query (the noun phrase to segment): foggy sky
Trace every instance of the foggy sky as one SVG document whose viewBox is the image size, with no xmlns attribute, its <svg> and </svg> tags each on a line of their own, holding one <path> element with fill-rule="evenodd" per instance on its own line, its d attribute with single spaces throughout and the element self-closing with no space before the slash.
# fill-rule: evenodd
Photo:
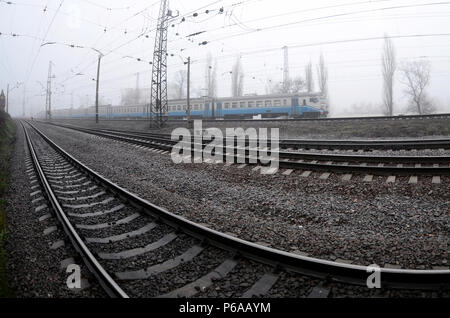
<svg viewBox="0 0 450 318">
<path fill-rule="evenodd" d="M 190 14 L 183 23 L 179 17 L 170 22 L 168 52 L 169 82 L 173 79 L 177 71 L 185 68 L 183 60 L 190 56 L 192 60 L 191 79 L 192 90 L 201 93 L 205 86 L 205 66 L 207 53 L 211 53 L 217 60 L 218 96 L 229 96 L 231 92 L 231 77 L 229 73 L 236 58 L 241 57 L 244 74 L 244 94 L 264 94 L 267 80 L 271 79 L 274 83 L 282 81 L 283 67 L 283 46 L 289 46 L 289 71 L 291 77 L 304 76 L 304 67 L 310 60 L 314 65 L 314 76 L 316 80 L 315 67 L 322 51 L 329 71 L 329 91 L 332 115 L 381 114 L 380 106 L 382 97 L 381 57 L 383 40 L 360 41 L 336 43 L 328 42 L 381 37 L 386 33 L 391 36 L 417 35 L 450 33 L 450 3 L 419 0 L 352 1 L 240 0 L 170 0 L 170 7 L 174 16 Z M 74 107 L 94 103 L 97 54 L 91 47 L 105 54 L 101 64 L 100 96 L 104 102 L 116 104 L 120 103 L 121 89 L 136 87 L 136 72 L 140 73 L 139 87 L 149 87 L 155 31 L 160 1 L 128 0 L 17 0 L 10 4 L 0 0 L 0 89 L 5 89 L 8 82 L 13 88 L 17 82 L 25 83 L 10 92 L 10 111 L 12 115 L 21 115 L 24 89 L 27 115 L 43 110 L 49 60 L 53 62 L 53 108 L 68 108 L 73 103 Z M 428 37 L 392 38 L 399 64 L 410 60 L 429 59 L 432 69 L 429 95 L 436 100 L 441 111 L 450 112 L 450 36 L 427 36 Z M 394 89 L 395 113 L 403 113 L 407 102 L 400 79 L 401 74 L 397 70 Z M 72 48 L 63 44 L 79 46 L 84 48 Z M 196 36 L 186 37 L 197 32 L 204 32 Z M 57 42 L 42 46 L 45 42 Z M 357 110 L 350 106 L 358 104 Z M 198 44 L 207 41 L 206 45 Z"/>
</svg>

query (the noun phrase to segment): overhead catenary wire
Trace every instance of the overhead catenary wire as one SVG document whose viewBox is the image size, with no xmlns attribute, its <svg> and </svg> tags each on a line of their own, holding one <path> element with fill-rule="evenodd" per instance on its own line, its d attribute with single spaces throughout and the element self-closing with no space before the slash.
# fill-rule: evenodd
<svg viewBox="0 0 450 318">
<path fill-rule="evenodd" d="M 291 47 L 293 46 L 289 45 L 292 49 L 305 47 L 308 46 L 315 46 L 330 45 L 338 43 L 350 42 L 361 41 L 367 41 L 381 39 L 381 37 L 375 38 L 361 38 L 355 39 L 344 39 L 337 41 L 328 41 L 304 43 L 298 43 L 297 46 Z M 447 34 L 435 34 L 431 35 L 421 34 L 415 34 L 413 35 L 401 35 L 395 36 L 398 38 L 413 37 L 436 36 L 447 36 Z M 241 54 L 247 55 L 255 54 L 257 53 L 249 52 L 248 51 Z M 267 48 L 270 50 L 276 51 L 280 49 L 277 47 L 275 48 Z M 205 59 L 199 57 L 193 61 L 201 61 Z M 267 52 L 266 49 L 258 50 L 263 54 Z M 149 29 L 142 28 L 142 31 L 150 32 Z M 113 54 L 117 53 L 117 55 L 122 55 L 122 53 L 119 53 L 119 49 Z M 228 56 L 220 56 L 221 60 Z M 246 23 L 245 19 L 238 21 Z M 197 49 L 193 44 L 192 50 Z M 213 37 L 212 41 L 216 40 Z M 119 60 L 123 57 L 121 57 L 116 60 Z M 110 62 L 111 58 L 107 61 Z M 395 38 L 393 35 L 391 38 Z M 132 56 L 133 54 L 129 55 Z M 173 64 L 176 65 L 178 64 Z"/>
<path fill-rule="evenodd" d="M 65 0 L 61 0 L 59 6 L 52 19 L 48 27 L 41 44 L 42 45 L 46 38 L 55 20 L 59 10 L 62 6 L 64 4 Z M 26 83 L 28 83 L 29 78 L 31 75 L 34 68 L 34 66 L 39 55 L 41 48 L 41 46 L 39 46 L 38 50 L 34 58 L 29 71 L 26 76 L 25 84 Z"/>
</svg>

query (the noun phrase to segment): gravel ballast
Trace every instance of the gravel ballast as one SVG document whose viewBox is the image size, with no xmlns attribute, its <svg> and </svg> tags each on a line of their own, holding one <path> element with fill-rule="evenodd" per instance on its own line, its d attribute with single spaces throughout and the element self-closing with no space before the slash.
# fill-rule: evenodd
<svg viewBox="0 0 450 318">
<path fill-rule="evenodd" d="M 252 171 L 252 165 L 239 170 L 234 166 L 199 164 L 173 164 L 169 156 L 156 154 L 150 151 L 62 128 L 38 125 L 54 141 L 77 158 L 101 174 L 153 203 L 196 222 L 208 224 L 213 228 L 223 232 L 231 232 L 246 240 L 266 243 L 273 247 L 289 251 L 301 251 L 312 256 L 333 260 L 340 259 L 349 260 L 362 265 L 377 264 L 381 266 L 387 264 L 398 265 L 404 268 L 428 269 L 434 266 L 448 266 L 449 210 L 449 177 L 441 177 L 441 184 L 431 184 L 431 177 L 419 177 L 419 184 L 409 184 L 400 177 L 393 183 L 386 183 L 385 177 L 374 177 L 374 182 L 361 183 L 362 176 L 354 175 L 350 182 L 342 182 L 339 175 L 332 174 L 327 180 L 321 180 L 315 175 L 303 179 L 297 171 L 288 176 L 279 174 L 267 176 Z"/>
<path fill-rule="evenodd" d="M 17 137 L 10 165 L 10 182 L 6 198 L 6 206 L 8 230 L 6 240 L 7 262 L 7 274 L 13 294 L 17 297 L 105 297 L 103 290 L 98 286 L 95 279 L 77 256 L 77 252 L 71 247 L 70 243 L 66 241 L 64 246 L 54 249 L 49 248 L 54 242 L 65 240 L 66 236 L 60 227 L 54 232 L 44 235 L 45 230 L 59 224 L 56 218 L 52 217 L 39 221 L 40 217 L 49 213 L 49 209 L 44 209 L 38 212 L 34 210 L 39 206 L 46 203 L 45 200 L 32 204 L 32 200 L 40 196 L 30 197 L 31 193 L 40 189 L 31 189 L 30 182 L 25 161 L 26 155 L 26 149 L 23 128 L 17 123 Z M 66 281 L 70 274 L 60 267 L 60 262 L 68 258 L 74 258 L 76 264 L 81 265 L 81 278 L 88 280 L 90 287 L 76 292 L 67 288 Z"/>
</svg>

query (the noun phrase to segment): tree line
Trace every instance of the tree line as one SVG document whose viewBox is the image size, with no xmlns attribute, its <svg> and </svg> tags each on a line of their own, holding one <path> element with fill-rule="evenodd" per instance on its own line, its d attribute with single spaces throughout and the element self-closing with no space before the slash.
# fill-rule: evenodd
<svg viewBox="0 0 450 318">
<path fill-rule="evenodd" d="M 404 86 L 404 93 L 408 99 L 408 110 L 422 114 L 428 114 L 435 111 L 435 107 L 426 90 L 429 85 L 431 76 L 431 65 L 429 61 L 424 59 L 413 61 L 407 61 L 400 63 L 398 70 L 400 73 L 400 81 Z M 383 94 L 383 103 L 385 115 L 392 116 L 394 113 L 394 80 L 397 69 L 396 52 L 392 41 L 386 33 L 384 39 L 384 43 L 382 57 Z"/>
<path fill-rule="evenodd" d="M 392 41 L 385 33 L 381 59 L 381 64 L 383 85 L 382 92 L 382 109 L 384 114 L 392 116 L 396 107 L 394 103 L 394 91 L 395 77 L 399 74 L 399 81 L 404 87 L 403 91 L 408 100 L 407 110 L 421 114 L 427 114 L 435 111 L 435 106 L 427 91 L 431 77 L 431 63 L 425 59 L 397 63 L 396 51 Z M 270 78 L 266 80 L 266 94 L 282 94 L 311 93 L 315 91 L 314 68 L 311 61 L 305 65 L 305 72 L 303 76 L 299 75 L 292 78 L 288 77 L 281 82 L 274 83 Z M 217 60 L 209 53 L 206 59 L 205 74 L 205 84 L 203 89 L 197 88 L 191 88 L 191 97 L 198 97 L 206 96 L 212 98 L 217 97 Z M 237 56 L 231 70 L 222 74 L 229 74 L 231 82 L 231 97 L 243 96 L 245 75 L 241 61 L 241 56 Z M 322 52 L 315 68 L 318 87 L 318 91 L 327 99 L 325 111 L 329 111 L 328 71 Z M 186 97 L 187 72 L 183 70 L 178 70 L 169 86 L 169 99 L 182 99 Z M 122 104 L 139 103 L 144 96 L 139 90 L 128 89 L 122 93 Z"/>
</svg>

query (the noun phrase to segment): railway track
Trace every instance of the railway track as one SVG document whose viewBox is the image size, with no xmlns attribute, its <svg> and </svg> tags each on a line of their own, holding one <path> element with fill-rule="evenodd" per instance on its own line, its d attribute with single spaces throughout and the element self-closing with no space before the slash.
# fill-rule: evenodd
<svg viewBox="0 0 450 318">
<path fill-rule="evenodd" d="M 306 139 L 281 139 L 278 146 L 282 149 L 296 150 L 301 149 L 308 150 L 312 149 L 317 150 L 349 150 L 358 151 L 362 150 L 366 151 L 377 150 L 408 150 L 431 149 L 450 149 L 450 139 L 414 139 L 392 140 L 328 140 Z M 169 144 L 173 144 L 170 134 L 144 132 L 124 130 L 98 129 L 98 131 L 126 136 L 132 136 L 164 141 Z M 66 125 L 51 123 L 54 125 L 69 128 L 79 129 L 83 127 L 71 125 Z M 248 138 L 244 144 L 248 147 Z"/>
<path fill-rule="evenodd" d="M 214 296 L 218 289 L 225 298 L 229 289 L 243 297 L 280 295 L 280 291 L 289 290 L 296 285 L 296 295 L 308 297 L 339 296 L 333 292 L 335 286 L 348 286 L 356 293 L 371 293 L 365 284 L 369 275 L 365 266 L 328 261 L 289 253 L 246 241 L 189 221 L 136 196 L 93 171 L 54 143 L 34 126 L 22 123 L 33 164 L 43 191 L 61 225 L 85 263 L 108 294 L 113 297 L 183 297 Z M 450 270 L 419 270 L 380 268 L 382 288 L 449 290 L 450 286 Z M 230 284 L 228 279 L 231 275 L 242 277 L 244 281 L 237 286 Z"/>
<path fill-rule="evenodd" d="M 419 139 L 391 140 L 331 140 L 297 139 L 281 139 L 279 143 L 280 148 L 294 150 L 303 149 L 308 150 L 312 149 L 317 150 L 350 150 L 357 151 L 362 150 L 366 151 L 377 150 L 408 150 L 431 149 L 450 149 L 450 139 L 443 139 L 423 140 Z M 171 140 L 171 134 L 164 134 L 141 132 L 134 131 L 112 130 L 103 129 L 100 131 L 111 133 L 137 136 L 162 139 L 169 141 Z M 249 141 L 245 139 L 245 145 L 248 145 Z"/>
<path fill-rule="evenodd" d="M 408 175 L 414 178 L 418 175 L 425 175 L 432 176 L 438 179 L 442 175 L 450 175 L 450 156 L 393 156 L 313 153 L 296 151 L 274 151 L 278 156 L 278 167 L 289 170 L 302 170 L 307 174 L 313 171 L 348 173 L 366 173 L 370 175 Z M 135 133 L 107 130 L 100 130 L 61 125 L 58 126 L 75 130 L 136 145 L 157 149 L 170 152 L 177 141 L 170 140 L 167 136 L 162 137 L 144 133 Z M 235 139 L 235 147 L 223 147 L 222 162 L 225 162 L 225 155 L 233 154 L 235 163 L 252 163 L 261 164 L 251 160 L 251 150 L 248 146 L 243 150 L 238 148 Z M 447 149 L 450 145 L 450 140 L 443 139 L 430 141 L 405 141 L 405 148 L 412 147 L 423 149 L 427 149 L 435 147 Z M 365 143 L 363 147 L 400 147 L 399 141 L 374 141 Z M 349 141 L 343 147 L 360 147 L 361 143 Z M 280 141 L 280 148 L 283 148 L 282 144 L 293 146 L 285 141 Z M 314 144 L 313 148 L 321 148 Z M 313 145 L 314 140 L 309 143 Z M 301 146 L 298 142 L 297 148 Z M 256 148 L 257 153 L 261 151 Z M 205 142 L 202 147 L 206 146 Z"/>
<path fill-rule="evenodd" d="M 404 121 L 418 119 L 422 120 L 433 119 L 448 119 L 450 115 L 449 113 L 444 113 L 440 114 L 418 115 L 379 116 L 350 117 L 336 117 L 314 118 L 272 118 L 256 119 L 234 118 L 219 119 L 203 118 L 202 120 L 206 122 L 302 122 L 315 121 L 319 122 L 336 121 L 352 122 L 359 121 Z M 148 118 L 137 117 L 133 117 L 120 118 L 108 118 L 102 117 L 102 121 L 109 121 L 116 122 L 133 120 L 134 121 L 148 121 Z M 186 122 L 186 119 L 169 119 L 169 122 Z M 79 119 L 81 118 L 61 118 L 59 119 Z M 89 117 L 81 119 L 91 119 Z"/>
</svg>

